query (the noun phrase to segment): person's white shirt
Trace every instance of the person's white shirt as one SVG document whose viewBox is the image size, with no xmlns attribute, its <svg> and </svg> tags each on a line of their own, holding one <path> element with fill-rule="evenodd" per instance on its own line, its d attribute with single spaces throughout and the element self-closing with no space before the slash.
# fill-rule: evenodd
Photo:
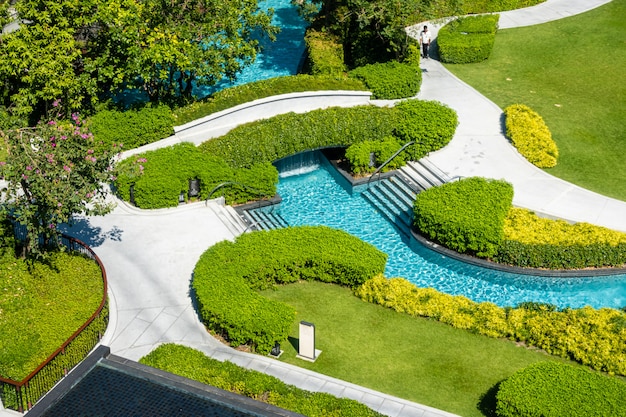
<svg viewBox="0 0 626 417">
<path fill-rule="evenodd" d="M 431 40 L 431 36 L 430 31 L 426 30 L 422 30 L 420 34 L 420 44 L 430 44 Z"/>
</svg>

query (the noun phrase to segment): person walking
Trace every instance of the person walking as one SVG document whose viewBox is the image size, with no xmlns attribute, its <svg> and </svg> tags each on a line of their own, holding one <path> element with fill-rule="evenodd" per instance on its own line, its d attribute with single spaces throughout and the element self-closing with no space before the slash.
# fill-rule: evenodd
<svg viewBox="0 0 626 417">
<path fill-rule="evenodd" d="M 429 47 L 431 40 L 431 34 L 428 30 L 428 27 L 425 25 L 423 29 L 420 33 L 419 38 L 420 45 L 422 46 L 422 58 L 428 59 L 428 55 Z"/>
</svg>

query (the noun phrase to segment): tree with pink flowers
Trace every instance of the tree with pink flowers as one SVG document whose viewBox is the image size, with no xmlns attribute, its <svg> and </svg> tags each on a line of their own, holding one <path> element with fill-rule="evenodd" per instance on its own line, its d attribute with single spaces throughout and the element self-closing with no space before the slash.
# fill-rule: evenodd
<svg viewBox="0 0 626 417">
<path fill-rule="evenodd" d="M 35 126 L 5 131 L 0 131 L 0 140 L 5 141 L 8 153 L 5 161 L 0 161 L 0 172 L 7 184 L 2 190 L 2 207 L 22 225 L 27 229 L 27 235 L 23 255 L 40 257 L 51 247 L 56 247 L 60 235 L 58 225 L 64 223 L 71 224 L 73 217 L 77 214 L 95 215 L 104 214 L 113 208 L 105 201 L 106 185 L 112 178 L 113 174 L 111 162 L 114 155 L 122 149 L 115 145 L 108 149 L 96 142 L 77 113 L 73 114 L 70 120 L 61 120 L 58 116 L 39 123 Z M 57 100 L 54 105 L 59 109 Z"/>
</svg>

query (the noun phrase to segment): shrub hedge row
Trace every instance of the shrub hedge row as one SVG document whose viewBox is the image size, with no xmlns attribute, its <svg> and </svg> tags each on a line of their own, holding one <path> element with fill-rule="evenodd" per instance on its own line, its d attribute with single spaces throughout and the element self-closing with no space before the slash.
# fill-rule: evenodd
<svg viewBox="0 0 626 417">
<path fill-rule="evenodd" d="M 270 119 L 261 120 L 237 127 L 222 137 L 207 141 L 199 146 L 202 151 L 222 158 L 233 168 L 249 167 L 261 161 L 274 161 L 307 150 L 312 150 L 332 146 L 346 146 L 365 140 L 376 140 L 390 135 L 400 114 L 393 108 L 383 108 L 372 106 L 358 106 L 350 108 L 333 108 L 317 110 L 302 114 L 290 113 L 276 116 Z"/>
<path fill-rule="evenodd" d="M 245 369 L 230 362 L 222 362 L 208 357 L 204 354 L 191 348 L 173 344 L 166 344 L 160 346 L 148 355 L 140 359 L 141 363 L 228 391 L 239 394 L 274 405 L 278 407 L 311 417 L 376 417 L 382 415 L 354 400 L 340 398 L 324 393 L 306 391 L 284 383 L 277 378 L 257 371 Z"/>
<path fill-rule="evenodd" d="M 463 64 L 479 62 L 487 59 L 492 51 L 499 18 L 499 15 L 482 15 L 476 16 L 462 17 L 452 21 L 439 30 L 437 41 L 441 61 L 445 63 Z"/>
<path fill-rule="evenodd" d="M 554 362 L 539 362 L 517 372 L 501 383 L 496 396 L 496 414 L 500 417 L 583 417 L 626 416 L 626 383 L 588 370 Z"/>
<path fill-rule="evenodd" d="M 133 188 L 134 204 L 138 207 L 146 209 L 173 207 L 179 205 L 179 196 L 183 193 L 185 201 L 189 201 L 189 179 L 199 179 L 200 192 L 196 199 L 206 199 L 211 191 L 219 184 L 226 182 L 244 184 L 249 188 L 242 188 L 234 184 L 222 189 L 216 196 L 224 195 L 228 204 L 244 202 L 265 197 L 271 197 L 275 194 L 278 181 L 278 171 L 269 163 L 260 163 L 248 168 L 234 170 L 218 157 L 201 152 L 192 143 L 182 143 L 173 146 L 143 153 L 142 155 L 121 161 L 118 166 L 119 172 L 115 184 L 118 195 L 125 201 L 131 201 L 131 185 Z"/>
<path fill-rule="evenodd" d="M 409 61 L 401 63 L 396 61 L 387 61 L 389 62 L 371 64 L 359 67 L 349 72 L 350 76 L 362 81 L 372 93 L 374 99 L 397 99 L 413 97 L 417 95 L 421 86 L 422 76 L 420 68 Z"/>
<path fill-rule="evenodd" d="M 431 288 L 419 288 L 402 278 L 387 279 L 381 275 L 366 282 L 356 290 L 356 294 L 365 301 L 372 302 L 417 317 L 429 317 L 458 328 L 495 338 L 509 338 L 544 350 L 551 354 L 571 359 L 600 371 L 605 371 L 611 374 L 626 375 L 626 312 L 606 308 L 597 310 L 589 307 L 578 309 L 565 309 L 560 311 L 549 306 L 538 306 L 533 303 L 521 305 L 516 308 L 502 308 L 490 302 L 477 303 L 463 296 L 453 296 L 439 292 Z"/>
<path fill-rule="evenodd" d="M 257 81 L 225 89 L 215 93 L 205 99 L 174 110 L 173 115 L 176 125 L 181 125 L 214 113 L 231 108 L 238 105 L 263 98 L 281 94 L 310 91 L 333 90 L 346 90 L 363 91 L 367 90 L 363 83 L 355 79 L 351 79 L 345 76 L 316 76 L 301 74 L 302 75 L 280 77 Z"/>
<path fill-rule="evenodd" d="M 308 73 L 312 75 L 344 76 L 347 69 L 344 63 L 344 54 L 343 47 L 339 40 L 336 36 L 328 32 L 323 32 L 312 29 L 308 29 L 304 37 L 307 54 L 306 68 Z"/>
<path fill-rule="evenodd" d="M 562 220 L 552 220 L 540 217 L 528 210 L 517 208 L 511 208 L 505 220 L 504 229 L 504 241 L 493 260 L 502 263 L 525 267 L 556 269 L 577 269 L 591 267 L 599 267 L 618 266 L 626 264 L 626 234 L 586 223 L 570 224 Z"/>
<path fill-rule="evenodd" d="M 345 157 L 348 162 L 353 173 L 359 175 L 373 172 L 383 163 L 395 153 L 401 147 L 401 143 L 394 136 L 387 136 L 381 140 L 375 141 L 370 140 L 356 143 L 348 147 L 345 152 Z M 388 164 L 383 168 L 382 173 L 387 171 L 399 168 L 405 164 L 405 151 L 397 156 Z M 371 162 L 371 154 L 375 156 Z"/>
<path fill-rule="evenodd" d="M 505 122 L 507 135 L 518 150 L 528 161 L 540 168 L 548 168 L 556 166 L 558 155 L 558 149 L 556 144 L 552 139 L 551 133 L 541 117 L 541 116 L 525 105 L 517 104 L 506 107 L 504 111 L 506 118 Z"/>
<path fill-rule="evenodd" d="M 166 138 L 174 133 L 173 129 L 174 121 L 170 108 L 164 105 L 154 107 L 149 105 L 138 109 L 132 109 L 124 111 L 112 109 L 101 110 L 87 120 L 96 140 L 102 142 L 107 148 L 114 144 L 123 144 L 123 149 L 131 149 Z"/>
<path fill-rule="evenodd" d="M 225 241 L 214 245 L 203 254 L 196 265 L 192 285 L 197 298 L 201 317 L 208 328 L 225 337 L 232 345 L 249 344 L 261 353 L 268 353 L 276 341 L 286 340 L 291 325 L 295 317 L 292 307 L 266 299 L 254 291 L 269 288 L 276 284 L 292 283 L 305 278 L 355 287 L 384 270 L 386 255 L 367 243 L 345 232 L 324 227 L 298 227 L 240 235 L 235 242 Z"/>
<path fill-rule="evenodd" d="M 428 238 L 458 252 L 472 254 L 482 257 L 490 257 L 496 254 L 504 238 L 504 220 L 512 203 L 513 195 L 513 188 L 511 184 L 500 180 L 493 180 L 477 177 L 473 177 L 431 188 L 417 195 L 414 205 L 414 224 L 418 231 Z"/>
</svg>

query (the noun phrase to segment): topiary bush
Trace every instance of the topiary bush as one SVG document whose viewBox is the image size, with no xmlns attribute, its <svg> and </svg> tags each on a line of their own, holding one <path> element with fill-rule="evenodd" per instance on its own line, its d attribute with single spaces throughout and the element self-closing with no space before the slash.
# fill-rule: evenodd
<svg viewBox="0 0 626 417">
<path fill-rule="evenodd" d="M 626 383 L 617 379 L 565 364 L 553 362 L 539 362 L 521 370 L 515 373 L 500 384 L 496 397 L 496 414 L 500 417 L 555 417 L 626 416 Z"/>
<path fill-rule="evenodd" d="M 268 353 L 276 341 L 286 340 L 291 325 L 295 317 L 292 307 L 266 299 L 254 291 L 269 288 L 276 284 L 292 283 L 302 279 L 312 279 L 355 287 L 384 270 L 386 255 L 372 246 L 345 232 L 325 227 L 298 227 L 245 234 L 238 237 L 235 242 L 223 241 L 209 248 L 201 257 L 195 267 L 192 285 L 197 298 L 200 314 L 207 327 L 213 331 L 224 336 L 232 345 L 249 344 L 262 353 Z"/>
<path fill-rule="evenodd" d="M 399 111 L 401 118 L 394 128 L 393 135 L 403 143 L 411 141 L 417 142 L 406 150 L 407 160 L 419 160 L 430 152 L 440 149 L 447 145 L 454 135 L 458 122 L 458 118 L 456 112 L 445 105 L 435 101 L 408 100 L 399 103 L 394 107 Z"/>
<path fill-rule="evenodd" d="M 478 303 L 461 296 L 454 296 L 439 292 L 431 288 L 419 288 L 402 278 L 387 279 L 381 275 L 367 281 L 355 291 L 360 298 L 416 317 L 429 317 L 450 325 L 495 338 L 506 338 L 542 349 L 551 354 L 574 360 L 582 364 L 610 374 L 626 375 L 626 311 L 606 308 L 596 310 L 590 307 L 558 310 L 552 306 L 533 303 L 524 303 L 516 308 L 502 308 L 488 302 Z"/>
<path fill-rule="evenodd" d="M 525 267 L 556 269 L 575 269 L 591 267 L 602 267 L 626 265 L 626 234 L 586 223 L 570 224 L 562 220 L 552 220 L 540 217 L 528 210 L 516 208 L 511 208 L 505 220 L 504 229 L 505 238 L 494 260 L 501 263 Z"/>
<path fill-rule="evenodd" d="M 463 64 L 479 62 L 487 59 L 492 51 L 499 18 L 499 15 L 482 15 L 476 16 L 462 17 L 452 21 L 440 29 L 438 33 L 437 42 L 439 52 L 440 60 L 445 63 Z"/>
<path fill-rule="evenodd" d="M 493 180 L 477 177 L 472 177 L 431 188 L 418 194 L 414 203 L 414 225 L 420 233 L 428 238 L 460 253 L 466 253 L 482 257 L 491 257 L 496 254 L 504 238 L 504 220 L 512 204 L 513 194 L 513 188 L 511 184 L 500 180 Z"/>
<path fill-rule="evenodd" d="M 348 147 L 345 152 L 345 157 L 349 164 L 352 173 L 359 175 L 373 172 L 399 149 L 401 148 L 401 144 L 394 136 L 389 136 L 375 142 L 371 140 L 356 143 Z M 381 170 L 384 172 L 399 168 L 405 164 L 404 152 L 395 157 L 395 158 Z M 375 156 L 371 162 L 371 154 Z"/>
<path fill-rule="evenodd" d="M 558 157 L 558 149 L 556 144 L 552 139 L 551 133 L 541 117 L 541 116 L 525 105 L 517 104 L 506 107 L 504 111 L 506 119 L 505 123 L 507 136 L 511 139 L 512 143 L 525 158 L 534 165 L 541 168 L 548 168 L 556 166 Z"/>
<path fill-rule="evenodd" d="M 124 149 L 131 149 L 166 138 L 174 133 L 173 128 L 174 121 L 171 110 L 165 105 L 153 106 L 147 105 L 141 108 L 123 111 L 112 109 L 100 110 L 87 121 L 97 142 L 101 142 L 104 146 L 109 147 L 114 144 L 122 144 Z"/>
<path fill-rule="evenodd" d="M 303 74 L 292 76 L 286 76 L 257 81 L 221 90 L 204 99 L 174 110 L 173 115 L 176 125 L 181 125 L 214 113 L 231 108 L 238 105 L 259 99 L 276 95 L 297 92 L 328 90 L 346 90 L 363 91 L 368 90 L 361 81 L 343 76 L 316 76 Z"/>
<path fill-rule="evenodd" d="M 373 98 L 380 99 L 396 99 L 413 97 L 417 95 L 421 86 L 422 76 L 420 68 L 410 61 L 401 63 L 396 61 L 390 61 L 383 63 L 369 64 L 350 71 L 349 75 L 354 78 L 361 80 L 372 92 Z"/>
<path fill-rule="evenodd" d="M 304 38 L 307 52 L 307 72 L 313 75 L 345 76 L 346 68 L 344 62 L 344 56 L 343 47 L 339 40 L 336 36 L 328 32 L 322 32 L 309 28 L 306 33 Z"/>
<path fill-rule="evenodd" d="M 382 415 L 354 400 L 335 397 L 329 394 L 309 392 L 284 383 L 277 378 L 254 370 L 245 369 L 230 362 L 222 362 L 208 357 L 203 353 L 188 347 L 172 344 L 165 344 L 158 347 L 147 355 L 140 359 L 140 363 L 153 367 L 228 391 L 243 395 L 281 408 L 312 417 L 376 417 Z"/>
<path fill-rule="evenodd" d="M 398 111 L 393 108 L 383 108 L 372 106 L 358 106 L 349 108 L 333 108 L 316 110 L 302 114 L 289 113 L 239 126 L 221 137 L 204 142 L 198 147 L 202 152 L 220 157 L 234 168 L 250 167 L 261 162 L 271 162 L 304 151 L 334 146 L 348 146 L 354 143 L 366 140 L 376 140 L 390 135 L 399 116 Z"/>
</svg>

